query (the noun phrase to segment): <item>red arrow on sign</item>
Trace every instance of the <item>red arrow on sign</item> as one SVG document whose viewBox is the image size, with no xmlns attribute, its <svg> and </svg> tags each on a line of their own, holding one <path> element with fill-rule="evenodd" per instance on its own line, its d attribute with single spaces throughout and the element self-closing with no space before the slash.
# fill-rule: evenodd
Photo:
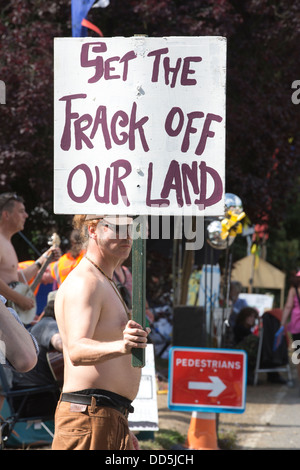
<svg viewBox="0 0 300 470">
<path fill-rule="evenodd" d="M 188 382 L 188 389 L 193 390 L 211 390 L 211 391 L 208 395 L 208 396 L 215 397 L 219 396 L 227 387 L 226 386 L 219 377 L 212 376 L 208 376 L 211 381 L 212 382 L 191 382 L 193 381 Z"/>
</svg>

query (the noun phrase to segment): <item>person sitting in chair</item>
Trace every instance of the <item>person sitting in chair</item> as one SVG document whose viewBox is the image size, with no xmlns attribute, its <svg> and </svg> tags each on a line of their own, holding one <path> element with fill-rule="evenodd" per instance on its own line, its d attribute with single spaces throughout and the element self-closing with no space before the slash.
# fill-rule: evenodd
<svg viewBox="0 0 300 470">
<path fill-rule="evenodd" d="M 62 377 L 56 377 L 51 362 L 51 353 L 56 352 L 61 354 L 55 356 L 55 360 L 58 364 L 61 363 L 61 368 L 58 370 L 62 370 L 63 359 L 62 354 L 62 343 L 57 324 L 54 315 L 54 303 L 56 291 L 53 291 L 48 294 L 47 304 L 44 311 L 41 315 L 41 319 L 30 328 L 30 333 L 36 338 L 39 348 L 38 360 L 36 366 L 30 371 L 25 373 L 13 372 L 12 385 L 12 390 L 17 390 L 48 385 L 57 385 L 57 392 L 55 395 L 50 392 L 43 392 L 43 397 L 37 401 L 35 396 L 27 400 L 26 408 L 23 413 L 30 414 L 33 406 L 36 413 L 53 415 L 60 392 L 60 386 L 62 382 Z"/>
<path fill-rule="evenodd" d="M 255 324 L 258 318 L 258 314 L 257 310 L 251 307 L 244 307 L 237 316 L 234 328 L 234 348 L 246 350 L 248 358 L 248 378 L 247 380 L 248 384 L 253 384 L 254 378 L 254 374 L 258 353 L 259 337 L 255 334 L 253 332 Z M 279 372 L 273 371 L 275 372 L 268 372 L 267 377 L 268 382 L 282 384 L 287 382 L 280 376 Z M 264 352 L 264 341 L 263 343 L 262 356 Z"/>
</svg>

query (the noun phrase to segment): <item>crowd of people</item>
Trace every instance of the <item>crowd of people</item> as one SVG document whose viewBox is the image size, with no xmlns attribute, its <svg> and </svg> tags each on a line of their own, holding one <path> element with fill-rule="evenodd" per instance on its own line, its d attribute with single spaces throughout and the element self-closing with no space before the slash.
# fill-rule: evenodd
<svg viewBox="0 0 300 470">
<path fill-rule="evenodd" d="M 130 279 L 129 271 L 121 263 L 130 256 L 132 244 L 131 232 L 132 218 L 97 215 L 74 216 L 74 230 L 70 236 L 71 249 L 63 255 L 58 247 L 51 247 L 34 262 L 19 269 L 18 259 L 11 240 L 13 235 L 23 229 L 28 215 L 22 198 L 6 192 L 0 198 L 0 292 L 2 296 L 0 324 L 1 338 L 6 348 L 5 354 L 9 379 L 12 389 L 18 389 L 43 384 L 56 379 L 51 372 L 47 354 L 52 351 L 63 353 L 63 365 L 64 375 L 56 410 L 55 432 L 52 449 L 105 449 L 112 450 L 137 448 L 137 442 L 128 425 L 128 414 L 133 411 L 131 404 L 138 392 L 142 369 L 131 367 L 131 348 L 145 348 L 150 329 L 139 324 L 131 318 Z M 52 260 L 44 275 L 53 285 L 54 290 L 49 294 L 47 304 L 41 315 L 25 328 L 16 313 L 19 307 L 26 311 L 35 307 L 33 300 L 15 292 L 14 288 L 18 283 L 31 281 L 42 267 L 51 254 Z M 87 429 L 86 436 L 69 435 L 69 430 L 76 428 L 77 424 L 82 425 Z M 127 225 L 127 238 L 118 238 L 118 228 Z M 121 286 L 130 294 L 125 301 L 120 292 Z M 5 307 L 5 302 L 12 302 L 14 309 Z M 20 341 L 25 352 L 17 362 L 18 356 L 22 352 Z M 73 412 L 85 410 L 85 414 Z M 15 324 L 20 325 L 21 333 Z"/>
<path fill-rule="evenodd" d="M 56 410 L 52 449 L 137 449 L 138 444 L 128 425 L 128 415 L 133 411 L 132 403 L 138 392 L 142 370 L 131 366 L 131 353 L 133 348 L 146 348 L 150 329 L 139 324 L 132 319 L 132 273 L 126 264 L 132 248 L 131 227 L 133 222 L 132 218 L 123 216 L 85 215 L 74 215 L 69 250 L 63 254 L 58 246 L 52 246 L 36 259 L 20 265 L 11 237 L 23 229 L 28 216 L 23 199 L 13 193 L 5 193 L 0 196 L 0 343 L 1 363 L 5 363 L 5 369 L 11 387 L 15 390 L 57 382 L 59 393 L 52 411 Z M 241 285 L 232 282 L 230 295 L 231 301 L 231 314 L 229 320 L 231 346 L 248 352 L 248 374 L 250 379 L 255 369 L 258 347 L 258 327 L 259 316 L 256 309 L 247 305 L 239 296 Z M 290 317 L 289 330 L 294 341 L 300 342 L 300 274 L 299 270 L 289 291 L 279 326 L 283 330 Z M 52 286 L 42 313 L 26 324 L 23 314 L 35 308 L 35 296 L 22 295 L 15 287 L 20 283 L 29 285 L 44 266 L 42 281 Z M 53 372 L 49 358 L 50 352 L 59 354 L 63 376 L 57 377 Z M 152 326 L 154 319 L 153 313 L 147 304 L 146 314 L 148 325 Z M 279 375 L 269 374 L 269 381 L 282 383 L 283 379 Z M 127 227 L 127 237 L 118 238 L 119 226 Z M 85 433 L 69 432 L 77 427 L 86 429 Z M 298 371 L 300 383 L 300 365 Z"/>
</svg>

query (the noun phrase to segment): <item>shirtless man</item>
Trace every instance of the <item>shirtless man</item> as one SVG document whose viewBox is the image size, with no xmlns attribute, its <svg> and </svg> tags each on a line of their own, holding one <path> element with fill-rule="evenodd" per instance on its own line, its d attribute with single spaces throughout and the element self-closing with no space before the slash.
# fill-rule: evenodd
<svg viewBox="0 0 300 470">
<path fill-rule="evenodd" d="M 12 370 L 23 374 L 34 368 L 37 363 L 39 348 L 35 339 L 24 326 L 14 310 L 5 307 L 6 299 L 0 295 L 0 363 L 5 366 L 5 373 L 7 381 L 11 386 L 12 380 Z M 0 411 L 1 411 L 5 398 L 2 391 L 2 385 L 0 380 Z"/>
<path fill-rule="evenodd" d="M 24 230 L 24 225 L 28 215 L 25 209 L 24 202 L 22 198 L 12 193 L 4 193 L 0 195 L 0 294 L 4 296 L 7 300 L 15 303 L 23 310 L 28 310 L 34 307 L 34 300 L 23 295 L 14 290 L 10 285 L 19 282 L 24 282 L 24 276 L 26 281 L 28 281 L 35 276 L 47 258 L 50 252 L 54 252 L 55 257 L 60 256 L 60 251 L 56 248 L 51 248 L 44 253 L 36 262 L 21 271 L 18 271 L 18 259 L 15 250 L 11 241 L 12 236 L 18 232 Z"/>
<path fill-rule="evenodd" d="M 68 276 L 59 289 L 56 297 L 55 306 L 56 317 L 63 344 L 64 366 L 64 382 L 62 396 L 56 411 L 55 424 L 55 433 L 52 448 L 56 450 L 129 450 L 134 448 L 132 436 L 128 427 L 128 414 L 132 409 L 131 404 L 138 392 L 142 369 L 131 367 L 131 348 L 146 348 L 149 329 L 144 330 L 141 325 L 132 320 L 125 304 L 112 280 L 114 270 L 120 260 L 129 257 L 132 244 L 131 236 L 127 233 L 127 237 L 118 238 L 117 232 L 120 225 L 128 225 L 132 223 L 132 219 L 126 217 L 94 216 L 75 216 L 75 220 L 88 232 L 87 254 Z"/>
<path fill-rule="evenodd" d="M 19 320 L 15 313 L 8 309 L 5 305 L 5 299 L 0 295 L 0 360 L 1 364 L 7 364 L 15 370 L 22 373 L 28 372 L 30 370 L 36 365 L 37 361 L 38 347 L 33 336 L 30 334 Z"/>
</svg>

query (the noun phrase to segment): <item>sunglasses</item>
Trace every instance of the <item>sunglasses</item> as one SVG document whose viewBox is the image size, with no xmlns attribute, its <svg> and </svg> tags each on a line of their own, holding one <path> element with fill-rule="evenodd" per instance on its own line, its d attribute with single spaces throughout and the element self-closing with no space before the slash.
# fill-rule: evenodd
<svg viewBox="0 0 300 470">
<path fill-rule="evenodd" d="M 130 237 L 132 233 L 132 225 L 116 225 L 105 222 L 102 222 L 101 225 L 105 227 L 107 227 L 111 230 L 117 235 L 123 235 L 124 238 L 127 238 L 127 232 Z"/>
<path fill-rule="evenodd" d="M 2 212 L 5 207 L 9 202 L 13 201 L 22 202 L 22 203 L 24 202 L 23 198 L 15 194 L 11 193 L 6 193 L 0 196 L 0 212 Z"/>
</svg>

